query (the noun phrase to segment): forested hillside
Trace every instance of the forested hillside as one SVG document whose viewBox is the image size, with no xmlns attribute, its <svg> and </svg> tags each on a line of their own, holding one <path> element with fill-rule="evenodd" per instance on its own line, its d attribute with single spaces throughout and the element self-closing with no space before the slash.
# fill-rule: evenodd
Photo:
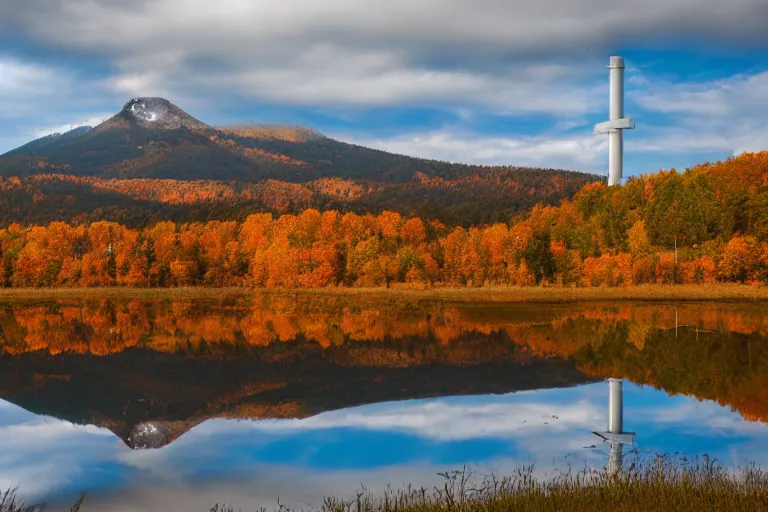
<svg viewBox="0 0 768 512">
<path fill-rule="evenodd" d="M 673 170 L 630 179 L 625 187 L 609 187 L 602 183 L 587 184 L 570 200 L 563 200 L 559 206 L 537 206 L 507 222 L 467 228 L 449 226 L 434 218 L 407 217 L 389 210 L 377 215 L 308 208 L 297 215 L 253 214 L 243 220 L 178 223 L 166 221 L 137 229 L 103 221 L 87 224 L 54 223 L 31 227 L 14 224 L 0 231 L 4 286 L 137 286 L 236 285 L 268 287 L 387 286 L 394 282 L 420 282 L 430 285 L 479 286 L 493 284 L 587 286 L 615 286 L 648 283 L 712 283 L 718 281 L 768 283 L 768 151 L 699 166 L 679 174 Z M 115 193 L 108 181 L 99 181 L 103 191 Z M 680 250 L 676 264 L 673 249 L 675 242 Z"/>
<path fill-rule="evenodd" d="M 447 179 L 416 173 L 410 182 L 357 181 L 332 177 L 297 183 L 269 179 L 254 183 L 234 181 L 154 179 L 108 179 L 91 176 L 83 177 L 61 174 L 41 174 L 0 180 L 0 226 L 7 226 L 13 222 L 41 224 L 56 221 L 87 223 L 106 220 L 136 227 L 163 220 L 182 222 L 217 220 L 243 221 L 252 213 L 297 214 L 308 208 L 365 214 L 389 210 L 405 215 L 438 219 L 449 225 L 470 225 L 506 221 L 511 217 L 540 203 L 555 204 L 563 197 L 570 197 L 594 176 L 542 169 L 488 169 L 481 173 Z"/>
</svg>

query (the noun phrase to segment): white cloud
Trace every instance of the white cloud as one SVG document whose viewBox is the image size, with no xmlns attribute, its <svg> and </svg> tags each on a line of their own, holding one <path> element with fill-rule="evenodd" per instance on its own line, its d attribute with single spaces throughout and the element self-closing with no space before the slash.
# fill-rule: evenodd
<svg viewBox="0 0 768 512">
<path fill-rule="evenodd" d="M 94 442 L 96 439 L 109 440 L 114 438 L 110 431 L 93 426 L 82 426 L 51 418 L 32 415 L 14 406 L 8 410 L 4 409 L 0 418 L 0 479 L 0 493 L 10 488 L 19 488 L 22 496 L 30 500 L 35 500 L 76 480 L 91 460 L 98 459 L 104 446 Z M 9 421 L 14 423 L 2 425 Z"/>
<path fill-rule="evenodd" d="M 342 428 L 354 427 L 375 430 L 401 430 L 434 440 L 447 441 L 489 437 L 517 437 L 522 431 L 540 430 L 544 429 L 551 432 L 562 432 L 569 429 L 587 431 L 603 419 L 600 409 L 585 401 L 577 401 L 564 406 L 516 400 L 513 395 L 508 402 L 484 404 L 459 404 L 437 400 L 420 403 L 405 402 L 388 404 L 380 408 L 366 406 L 325 413 L 301 420 L 267 420 L 243 424 L 256 430 L 288 432 L 292 430 Z"/>
<path fill-rule="evenodd" d="M 597 107 L 595 92 L 606 88 L 607 84 L 594 85 L 577 66 L 560 66 L 549 63 L 535 64 L 508 64 L 502 72 L 496 69 L 482 70 L 457 67 L 443 68 L 415 63 L 406 52 L 388 48 L 369 50 L 317 43 L 277 61 L 268 58 L 263 62 L 247 60 L 236 65 L 210 69 L 183 64 L 181 57 L 167 57 L 168 64 L 155 65 L 156 58 L 150 60 L 151 70 L 146 71 L 147 64 L 141 59 L 122 60 L 119 64 L 120 72 L 106 82 L 113 90 L 123 93 L 150 95 L 159 91 L 172 97 L 196 86 L 199 91 L 236 93 L 246 99 L 281 104 L 336 107 L 433 106 L 466 112 L 468 107 L 491 109 L 500 114 L 582 115 Z"/>
<path fill-rule="evenodd" d="M 448 107 L 475 106 L 501 113 L 539 113 L 562 116 L 580 115 L 593 110 L 603 88 L 604 63 L 595 54 L 573 53 L 579 42 L 600 41 L 600 35 L 637 23 L 625 13 L 635 11 L 640 20 L 650 12 L 631 2 L 622 9 L 601 9 L 591 0 L 584 5 L 549 0 L 531 5 L 518 5 L 490 0 L 453 0 L 449 3 L 432 0 L 382 2 L 341 0 L 320 3 L 296 0 L 245 3 L 238 0 L 222 0 L 213 8 L 206 2 L 173 0 L 125 2 L 73 0 L 56 12 L 42 16 L 32 2 L 7 14 L 39 41 L 108 56 L 118 71 L 108 82 L 115 92 L 146 95 L 162 91 L 174 96 L 188 90 L 238 92 L 249 98 L 285 104 L 374 106 L 443 104 Z M 688 9 L 679 5 L 665 14 L 679 16 Z M 597 89 L 593 80 L 601 78 Z"/>
<path fill-rule="evenodd" d="M 381 106 L 408 103 L 463 103 L 510 112 L 532 112 L 565 115 L 585 112 L 593 105 L 591 86 L 580 81 L 591 74 L 568 62 L 545 61 L 536 64 L 496 58 L 491 65 L 475 66 L 471 58 L 448 59 L 444 65 L 436 65 L 422 52 L 444 54 L 446 49 L 425 50 L 429 45 L 454 44 L 443 32 L 429 29 L 431 40 L 425 46 L 425 30 L 436 22 L 447 23 L 452 30 L 465 25 L 439 15 L 452 7 L 428 1 L 417 10 L 407 1 L 396 7 L 345 1 L 318 4 L 290 1 L 277 4 L 231 2 L 226 0 L 215 9 L 200 2 L 159 1 L 131 8 L 107 2 L 72 1 L 58 15 L 55 27 L 33 10 L 8 13 L 38 32 L 40 39 L 97 53 L 108 52 L 117 73 L 103 82 L 118 94 L 176 96 L 187 90 L 239 92 L 245 97 L 271 102 L 307 105 Z M 486 6 L 483 23 L 497 16 Z M 483 33 L 475 28 L 468 35 L 471 39 Z M 403 16 L 414 17 L 415 23 L 407 22 Z M 467 4 L 454 7 L 466 11 Z"/>
<path fill-rule="evenodd" d="M 63 72 L 38 64 L 0 57 L 0 98 L 37 90 L 36 95 L 0 102 L 0 116 L 36 119 L 11 137 L 0 134 L 0 146 L 15 146 L 19 133 L 52 130 L 103 110 L 104 100 L 119 105 L 133 95 L 158 95 L 187 106 L 202 103 L 208 107 L 236 97 L 244 107 L 263 104 L 339 109 L 415 106 L 439 108 L 458 113 L 463 121 L 475 120 L 477 112 L 516 116 L 540 116 L 556 125 L 556 132 L 531 133 L 526 136 L 489 137 L 447 127 L 435 127 L 419 135 L 407 133 L 383 141 L 357 133 L 354 140 L 411 155 L 470 162 L 570 168 L 601 172 L 605 161 L 605 139 L 591 136 L 591 118 L 607 110 L 607 52 L 619 41 L 624 45 L 701 40 L 735 46 L 765 42 L 768 37 L 762 22 L 768 15 L 768 5 L 762 0 L 715 1 L 653 0 L 649 3 L 626 0 L 542 0 L 531 3 L 494 0 L 399 0 L 381 3 L 370 0 L 298 0 L 266 1 L 221 0 L 212 5 L 201 0 L 73 0 L 52 5 L 46 0 L 28 0 L 17 5 L 0 4 L 0 29 L 23 35 L 34 43 L 105 60 L 110 74 L 90 80 L 90 90 Z M 649 67 L 628 61 L 628 100 L 651 114 L 678 115 L 669 126 L 657 126 L 639 116 L 638 129 L 627 138 L 627 151 L 658 153 L 738 152 L 768 148 L 768 137 L 762 127 L 768 97 L 768 74 L 742 75 L 708 83 L 671 84 L 642 73 Z M 70 102 L 74 96 L 101 98 L 98 110 Z M 570 138 L 557 133 L 569 129 Z M 60 116 L 65 109 L 72 120 Z"/>
<path fill-rule="evenodd" d="M 764 129 L 765 119 L 768 114 L 768 71 L 751 74 L 740 74 L 706 82 L 693 82 L 671 83 L 661 80 L 648 80 L 647 87 L 633 92 L 633 102 L 650 112 L 666 115 L 669 121 L 667 126 L 638 126 L 637 138 L 629 143 L 629 148 L 638 151 L 651 151 L 675 153 L 713 151 L 725 152 L 736 155 L 746 151 L 757 152 L 768 148 L 768 133 Z"/>
<path fill-rule="evenodd" d="M 34 135 L 37 137 L 42 137 L 57 133 L 64 133 L 79 127 L 88 126 L 96 126 L 111 116 L 113 114 L 102 114 L 100 115 L 92 116 L 79 122 L 51 127 L 38 128 L 34 130 Z"/>
<path fill-rule="evenodd" d="M 666 153 L 700 153 L 715 152 L 724 153 L 735 156 L 745 152 L 756 152 L 768 149 L 768 133 L 763 130 L 756 120 L 745 119 L 739 124 L 708 122 L 702 119 L 700 123 L 682 123 L 678 126 L 666 127 L 647 127 L 651 133 L 626 142 L 627 151 Z"/>
<path fill-rule="evenodd" d="M 22 6 L 6 7 L 1 13 L 10 22 L 21 23 L 25 29 L 39 39 L 74 46 L 92 48 L 96 46 L 122 50 L 133 47 L 142 50 L 172 45 L 197 51 L 207 48 L 219 51 L 227 47 L 231 53 L 259 51 L 259 44 L 294 41 L 300 47 L 307 39 L 337 41 L 372 45 L 383 42 L 432 43 L 454 44 L 458 48 L 469 45 L 496 45 L 507 51 L 569 50 L 580 45 L 605 46 L 612 36 L 622 36 L 625 42 L 639 41 L 653 35 L 659 40 L 674 40 L 682 34 L 692 38 L 710 37 L 732 42 L 765 39 L 762 21 L 767 10 L 762 0 L 735 0 L 726 4 L 712 0 L 702 0 L 694 4 L 686 0 L 650 0 L 641 4 L 630 0 L 543 0 L 533 3 L 491 0 L 395 0 L 385 3 L 368 0 L 284 0 L 278 3 L 267 1 L 220 0 L 214 5 L 202 0 L 117 1 L 111 0 L 71 0 L 47 13 L 39 8 L 50 3 L 42 0 L 30 0 Z M 254 48 L 244 47 L 249 42 Z"/>
<path fill-rule="evenodd" d="M 764 112 L 768 103 L 768 71 L 752 74 L 740 74 L 707 82 L 693 82 L 672 83 L 659 81 L 648 83 L 645 91 L 638 91 L 635 102 L 649 111 L 690 115 L 696 117 L 706 117 L 727 118 L 737 125 L 741 114 L 748 114 L 756 108 Z"/>
<path fill-rule="evenodd" d="M 104 99 L 103 91 L 96 91 L 93 84 L 82 81 L 75 71 L 62 65 L 53 66 L 13 56 L 0 54 L 0 122 L 0 154 L 43 135 L 64 131 L 68 128 L 100 120 L 104 115 L 92 115 L 103 110 L 103 104 L 97 111 L 98 103 Z M 73 118 L 79 120 L 73 123 Z"/>
<path fill-rule="evenodd" d="M 588 135 L 566 136 L 549 135 L 527 136 L 487 136 L 448 129 L 433 132 L 405 134 L 386 139 L 376 138 L 369 139 L 340 135 L 336 137 L 356 144 L 401 154 L 448 161 L 495 165 L 506 165 L 572 169 L 599 173 L 606 158 L 607 142 L 606 137 Z"/>
<path fill-rule="evenodd" d="M 71 84 L 71 76 L 63 70 L 40 64 L 0 54 L 0 120 L 4 119 L 16 122 L 22 121 L 26 118 L 40 115 L 44 113 L 43 103 L 58 95 L 67 92 Z"/>
<path fill-rule="evenodd" d="M 19 98 L 33 96 L 37 94 L 52 92 L 58 79 L 56 70 L 42 65 L 11 58 L 0 55 L 0 98 Z"/>
</svg>

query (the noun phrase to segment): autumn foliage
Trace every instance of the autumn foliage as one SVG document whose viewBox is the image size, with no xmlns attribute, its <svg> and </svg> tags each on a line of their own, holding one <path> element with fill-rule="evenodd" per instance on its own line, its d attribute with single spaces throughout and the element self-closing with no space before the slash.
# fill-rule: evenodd
<svg viewBox="0 0 768 512">
<path fill-rule="evenodd" d="M 455 303 L 417 302 L 401 299 L 368 299 L 343 294 L 333 295 L 258 294 L 242 300 L 216 301 L 108 300 L 6 304 L 0 311 L 0 352 L 13 358 L 32 353 L 85 354 L 106 357 L 132 350 L 145 350 L 194 358 L 248 357 L 271 364 L 322 352 L 322 359 L 338 367 L 381 368 L 408 368 L 439 363 L 466 366 L 514 361 L 517 366 L 538 360 L 571 360 L 580 372 L 594 378 L 623 377 L 634 382 L 729 405 L 749 419 L 768 421 L 768 346 L 763 342 L 768 333 L 765 304 L 704 304 L 666 305 L 626 303 L 619 306 L 608 304 L 513 305 L 478 308 Z"/>
<path fill-rule="evenodd" d="M 338 176 L 327 176 L 314 179 L 288 180 L 284 177 L 263 179 L 258 181 L 201 179 L 117 178 L 53 173 L 64 169 L 45 169 L 44 173 L 18 177 L 0 178 L 0 227 L 14 222 L 43 224 L 52 221 L 75 221 L 79 223 L 107 220 L 135 227 L 163 220 L 182 222 L 213 220 L 244 220 L 250 213 L 297 214 L 308 208 L 323 210 L 335 209 L 362 214 L 385 210 L 396 211 L 404 215 L 436 218 L 445 223 L 466 226 L 485 222 L 508 221 L 511 216 L 526 210 L 538 203 L 555 204 L 562 198 L 572 196 L 584 184 L 598 179 L 595 175 L 550 170 L 494 168 L 480 169 L 446 178 L 428 176 L 422 172 L 414 172 L 411 180 L 389 182 L 382 178 L 351 179 Z M 136 164 L 128 161 L 118 164 L 123 167 Z"/>
<path fill-rule="evenodd" d="M 768 152 L 744 155 L 722 163 L 697 167 L 680 174 L 672 171 L 630 179 L 625 187 L 608 187 L 600 183 L 587 184 L 570 200 L 563 200 L 559 206 L 537 206 L 509 221 L 465 228 L 385 210 L 377 215 L 308 208 L 296 215 L 253 214 L 243 220 L 178 223 L 163 221 L 137 230 L 107 220 L 85 224 L 53 222 L 45 226 L 12 225 L 0 231 L 0 284 L 15 287 L 84 286 L 248 286 L 274 288 L 302 288 L 340 286 L 390 287 L 393 283 L 459 286 L 513 285 L 580 286 L 627 286 L 649 283 L 711 284 L 715 282 L 768 283 Z M 151 192 L 169 202 L 188 200 L 190 192 L 169 183 Z M 281 201 L 277 185 L 265 190 L 256 184 L 237 193 L 269 196 L 275 204 Z M 119 181 L 100 181 L 99 186 L 120 187 Z M 325 189 L 345 186 L 325 180 Z M 150 191 L 137 180 L 137 190 Z M 280 187 L 302 187 L 286 183 Z"/>
</svg>

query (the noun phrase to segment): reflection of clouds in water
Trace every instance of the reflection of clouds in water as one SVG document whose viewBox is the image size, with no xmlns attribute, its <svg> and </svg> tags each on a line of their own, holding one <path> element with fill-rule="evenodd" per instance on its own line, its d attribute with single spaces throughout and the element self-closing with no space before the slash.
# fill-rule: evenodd
<svg viewBox="0 0 768 512">
<path fill-rule="evenodd" d="M 681 423 L 687 428 L 694 429 L 704 426 L 710 431 L 726 431 L 731 434 L 736 433 L 757 433 L 765 430 L 765 424 L 760 422 L 752 422 L 746 421 L 737 413 L 730 413 L 727 407 L 723 407 L 712 401 L 703 401 L 699 402 L 689 398 L 681 399 L 675 405 L 661 406 L 650 408 L 635 408 L 631 411 L 639 418 L 651 416 L 656 427 L 670 427 L 675 426 L 679 427 Z"/>
<path fill-rule="evenodd" d="M 92 426 L 81 426 L 47 417 L 37 416 L 14 405 L 0 400 L 1 407 L 0 412 L 0 491 L 19 486 L 23 494 L 31 499 L 57 492 L 82 477 L 88 478 L 88 465 L 103 458 L 105 445 L 114 444 L 115 440 L 113 434 L 107 430 Z"/>
<path fill-rule="evenodd" d="M 58 442 L 62 439 L 68 440 L 74 436 L 84 434 L 108 436 L 114 435 L 109 430 L 100 428 L 92 425 L 77 425 L 64 421 L 59 420 L 52 418 L 43 417 L 28 422 L 0 427 L 0 438 L 11 441 L 15 444 L 27 444 L 34 445 L 38 440 L 43 439 L 50 441 Z"/>
<path fill-rule="evenodd" d="M 648 408 L 638 412 L 652 415 L 657 423 L 678 423 L 684 420 L 690 419 L 691 415 L 699 415 L 699 411 L 704 407 L 710 404 L 704 402 L 696 403 L 681 402 L 671 407 L 658 407 Z"/>
<path fill-rule="evenodd" d="M 363 484 L 376 491 L 391 483 L 396 486 L 407 482 L 427 486 L 440 484 L 437 472 L 462 467 L 445 460 L 477 462 L 477 472 L 506 474 L 535 460 L 538 475 L 551 475 L 556 468 L 605 465 L 609 448 L 590 432 L 605 429 L 607 417 L 607 384 L 597 384 L 503 395 L 454 397 L 375 404 L 325 413 L 307 419 L 248 421 L 210 419 L 161 449 L 133 451 L 102 429 L 42 418 L 3 403 L 0 414 L 0 450 L 0 486 L 21 485 L 25 495 L 75 493 L 83 487 L 93 491 L 141 484 L 142 493 L 121 492 L 110 497 L 91 494 L 89 502 L 108 500 L 123 503 L 113 511 L 162 508 L 161 503 L 175 502 L 181 511 L 225 500 L 236 507 L 273 506 L 276 499 L 302 507 L 328 494 L 347 496 Z M 637 432 L 641 453 L 706 452 L 727 464 L 736 465 L 753 460 L 764 466 L 768 462 L 760 447 L 768 443 L 768 427 L 764 424 L 747 422 L 728 408 L 682 396 L 669 397 L 662 391 L 625 384 L 625 429 Z"/>
<path fill-rule="evenodd" d="M 358 457 L 353 461 L 368 460 L 368 466 L 376 465 L 377 452 L 385 451 L 399 462 L 433 464 L 448 451 L 456 451 L 468 461 L 476 460 L 464 442 L 484 438 L 500 441 L 506 454 L 512 453 L 519 463 L 528 463 L 533 459 L 559 464 L 567 454 L 570 462 L 587 456 L 584 446 L 594 443 L 591 432 L 603 419 L 598 407 L 585 401 L 578 401 L 565 407 L 556 403 L 532 403 L 533 396 L 506 395 L 499 397 L 481 397 L 401 402 L 364 406 L 342 411 L 328 412 L 308 419 L 251 421 L 211 420 L 197 427 L 170 445 L 159 450 L 126 452 L 120 454 L 119 459 L 124 464 L 157 474 L 194 477 L 201 469 L 193 465 L 194 461 L 207 460 L 213 465 L 225 457 L 229 468 L 239 465 L 242 473 L 261 457 L 273 458 L 269 447 L 282 443 L 299 444 L 309 450 L 320 451 L 319 443 L 331 446 L 353 444 L 359 447 Z M 293 462 L 304 467 L 329 464 L 324 470 L 337 470 L 339 464 L 322 459 L 341 455 L 325 452 L 316 457 L 303 450 L 292 455 L 285 452 L 282 462 Z M 402 446 L 403 436 L 416 437 L 422 440 L 414 453 L 412 443 Z M 373 431 L 371 435 L 351 437 L 350 432 Z M 564 390 L 551 390 L 543 393 L 555 396 Z M 590 457 L 598 461 L 603 455 L 594 452 Z M 243 453 L 244 446 L 256 453 Z M 345 464 L 353 464 L 348 457 Z"/>
<path fill-rule="evenodd" d="M 263 431 L 273 434 L 284 434 L 306 429 L 358 428 L 376 430 L 399 430 L 440 441 L 448 441 L 484 437 L 515 437 L 522 431 L 538 428 L 546 428 L 550 431 L 560 431 L 583 428 L 589 429 L 604 417 L 598 406 L 582 400 L 568 405 L 533 403 L 530 395 L 521 400 L 510 394 L 508 403 L 482 404 L 456 404 L 443 399 L 419 403 L 404 402 L 389 404 L 385 407 L 371 408 L 364 406 L 338 411 L 329 412 L 305 419 L 283 420 L 266 420 L 241 424 L 241 428 Z M 201 433 L 216 434 L 218 429 L 228 430 L 232 428 L 228 422 L 221 420 L 213 420 L 200 427 Z"/>
</svg>

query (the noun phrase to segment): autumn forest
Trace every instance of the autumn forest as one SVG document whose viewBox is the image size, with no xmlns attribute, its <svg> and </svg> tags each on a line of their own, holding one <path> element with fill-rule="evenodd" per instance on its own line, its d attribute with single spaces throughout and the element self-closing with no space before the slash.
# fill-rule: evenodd
<svg viewBox="0 0 768 512">
<path fill-rule="evenodd" d="M 297 214 L 252 214 L 243 221 L 217 221 L 182 223 L 162 221 L 138 229 L 111 222 L 75 223 L 52 222 L 46 225 L 11 225 L 0 231 L 1 281 L 5 287 L 83 287 L 128 286 L 132 287 L 219 286 L 282 287 L 389 286 L 394 283 L 477 287 L 487 285 L 626 286 L 647 283 L 713 283 L 718 281 L 768 284 L 768 151 L 699 166 L 680 173 L 672 170 L 630 179 L 625 186 L 608 188 L 601 182 L 589 184 L 557 206 L 538 205 L 506 222 L 468 227 L 447 225 L 435 219 L 405 216 L 389 211 L 373 214 L 307 209 Z"/>
</svg>

